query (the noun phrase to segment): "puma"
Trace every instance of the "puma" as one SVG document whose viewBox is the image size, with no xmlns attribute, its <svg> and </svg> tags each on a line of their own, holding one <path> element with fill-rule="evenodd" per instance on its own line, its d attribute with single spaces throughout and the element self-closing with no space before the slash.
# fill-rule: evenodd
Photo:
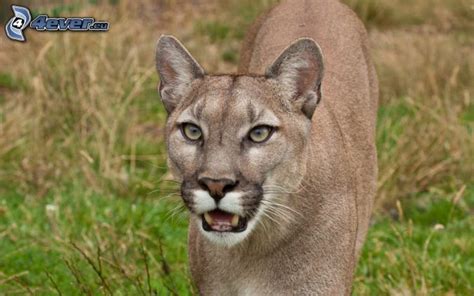
<svg viewBox="0 0 474 296">
<path fill-rule="evenodd" d="M 171 36 L 162 36 L 157 43 L 156 64 L 160 79 L 159 93 L 168 115 L 166 130 L 169 170 L 181 183 L 181 196 L 190 213 L 189 234 L 189 257 L 191 274 L 201 295 L 350 295 L 354 269 L 367 232 L 376 185 L 377 165 L 375 142 L 375 129 L 378 95 L 378 85 L 375 71 L 369 56 L 367 34 L 361 22 L 349 8 L 335 0 L 289 0 L 281 3 L 259 18 L 251 28 L 244 42 L 238 74 L 208 75 L 177 39 Z"/>
</svg>

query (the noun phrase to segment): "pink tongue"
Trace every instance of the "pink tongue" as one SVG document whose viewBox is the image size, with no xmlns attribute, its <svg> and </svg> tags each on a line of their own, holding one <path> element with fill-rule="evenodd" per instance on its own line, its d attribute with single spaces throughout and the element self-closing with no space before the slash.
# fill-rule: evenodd
<svg viewBox="0 0 474 296">
<path fill-rule="evenodd" d="M 224 223 L 228 223 L 231 224 L 233 216 L 233 215 L 219 210 L 216 210 L 209 212 L 209 214 L 215 222 L 216 221 Z"/>
<path fill-rule="evenodd" d="M 213 230 L 220 231 L 228 231 L 232 230 L 232 219 L 233 215 L 219 210 L 216 210 L 209 212 L 209 214 L 214 222 L 210 225 Z"/>
</svg>

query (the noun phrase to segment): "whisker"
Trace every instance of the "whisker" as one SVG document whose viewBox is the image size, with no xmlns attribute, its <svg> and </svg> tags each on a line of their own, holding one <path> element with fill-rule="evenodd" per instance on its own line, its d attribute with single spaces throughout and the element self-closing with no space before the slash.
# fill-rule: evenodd
<svg viewBox="0 0 474 296">
<path fill-rule="evenodd" d="M 272 215 L 271 217 L 270 211 L 266 211 L 269 209 L 267 208 L 266 210 L 262 212 L 262 215 L 267 218 L 274 223 L 279 226 L 282 226 L 281 222 L 278 220 L 276 220 Z"/>
<path fill-rule="evenodd" d="M 274 207 L 272 203 L 263 203 L 267 206 L 266 210 L 270 213 L 272 213 L 281 218 L 285 219 L 286 222 L 291 222 L 294 218 L 292 214 L 285 211 L 285 209 L 279 208 Z"/>
<path fill-rule="evenodd" d="M 303 217 L 303 215 L 299 212 L 293 208 L 289 206 L 279 202 L 281 199 L 277 196 L 272 196 L 274 197 L 270 200 L 261 200 L 266 203 L 270 203 L 273 206 L 275 206 L 283 208 Z"/>
<path fill-rule="evenodd" d="M 180 204 L 173 208 L 174 209 L 169 210 L 167 215 L 165 219 L 165 223 L 166 222 L 170 219 L 175 218 L 178 214 L 183 213 L 186 208 L 184 204 L 180 203 Z"/>
<path fill-rule="evenodd" d="M 159 193 L 180 193 L 179 190 L 171 189 L 166 189 L 158 188 L 156 189 L 155 189 L 147 193 L 147 195 L 150 195 L 158 192 Z"/>
</svg>

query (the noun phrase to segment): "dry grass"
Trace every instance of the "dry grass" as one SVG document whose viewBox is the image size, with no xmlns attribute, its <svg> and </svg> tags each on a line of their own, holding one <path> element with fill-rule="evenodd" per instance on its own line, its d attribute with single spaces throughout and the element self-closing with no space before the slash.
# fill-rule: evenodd
<svg viewBox="0 0 474 296">
<path fill-rule="evenodd" d="M 381 86 L 381 109 L 378 135 L 380 170 L 380 185 L 378 199 L 380 204 L 393 204 L 398 199 L 402 199 L 416 193 L 428 191 L 432 187 L 447 186 L 458 188 L 472 180 L 473 172 L 474 139 L 468 125 L 463 119 L 465 113 L 473 108 L 472 96 L 474 92 L 472 81 L 474 77 L 474 58 L 471 44 L 460 44 L 456 37 L 451 34 L 436 34 L 396 31 L 372 34 L 374 58 L 377 65 Z"/>
<path fill-rule="evenodd" d="M 468 0 L 426 0 L 422 1 L 400 0 L 385 1 L 373 0 L 342 0 L 354 9 L 367 26 L 371 28 L 375 27 L 384 29 L 405 28 L 420 25 L 430 26 L 438 30 L 447 31 L 455 29 L 468 29 L 472 28 L 474 20 L 474 11 L 472 7 L 472 1 Z"/>
<path fill-rule="evenodd" d="M 447 187 L 455 190 L 471 182 L 474 174 L 474 138 L 472 134 L 472 122 L 468 123 L 463 119 L 473 109 L 474 77 L 474 56 L 472 52 L 474 41 L 469 34 L 474 28 L 474 9 L 470 1 L 442 1 L 438 0 L 420 1 L 397 0 L 393 1 L 347 0 L 346 3 L 353 8 L 371 30 L 372 53 L 380 81 L 381 97 L 377 140 L 379 155 L 379 189 L 377 199 L 377 206 L 393 207 L 396 200 L 403 199 L 428 191 L 432 188 Z"/>
<path fill-rule="evenodd" d="M 151 131 L 158 131 L 158 136 L 152 133 L 145 139 L 155 145 L 162 141 L 157 124 L 163 123 L 164 114 L 157 113 L 152 126 L 148 110 L 141 110 L 142 93 L 157 81 L 153 64 L 153 47 L 160 33 L 154 30 L 143 30 L 152 17 L 128 18 L 141 14 L 141 6 L 133 2 L 122 1 L 118 6 L 84 9 L 81 15 L 99 15 L 112 23 L 111 32 L 94 34 L 30 34 L 27 46 L 8 42 L 5 52 L 9 52 L 7 57 L 21 60 L 7 70 L 12 76 L 25 81 L 25 87 L 7 94 L 2 110 L 3 117 L 0 157 L 7 159 L 8 165 L 1 169 L 2 176 L 8 182 L 14 182 L 22 190 L 42 195 L 62 181 L 79 176 L 85 178 L 87 184 L 97 191 L 109 184 L 117 188 L 126 187 L 134 170 L 126 170 L 136 158 L 136 146 L 143 137 L 143 126 L 149 124 Z M 162 163 L 163 155 L 148 156 L 151 161 L 157 158 Z M 160 103 L 156 97 L 154 102 L 147 102 L 145 107 Z"/>
</svg>

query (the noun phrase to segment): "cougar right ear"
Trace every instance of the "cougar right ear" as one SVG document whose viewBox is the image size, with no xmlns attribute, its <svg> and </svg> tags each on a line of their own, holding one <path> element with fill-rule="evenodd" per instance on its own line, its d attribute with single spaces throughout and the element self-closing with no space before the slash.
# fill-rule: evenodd
<svg viewBox="0 0 474 296">
<path fill-rule="evenodd" d="M 181 99 L 189 93 L 191 83 L 196 79 L 204 77 L 205 73 L 203 69 L 190 54 L 186 49 L 175 37 L 168 35 L 162 35 L 158 41 L 156 52 L 156 66 L 160 79 L 159 91 L 161 96 L 161 99 L 168 113 L 173 111 Z"/>
<path fill-rule="evenodd" d="M 267 78 L 277 80 L 285 92 L 288 99 L 302 111 L 305 116 L 311 119 L 317 105 L 321 97 L 321 85 L 324 71 L 323 56 L 320 48 L 314 40 L 310 38 L 302 38 L 297 40 L 285 49 L 275 61 L 267 69 L 265 74 Z"/>
</svg>

